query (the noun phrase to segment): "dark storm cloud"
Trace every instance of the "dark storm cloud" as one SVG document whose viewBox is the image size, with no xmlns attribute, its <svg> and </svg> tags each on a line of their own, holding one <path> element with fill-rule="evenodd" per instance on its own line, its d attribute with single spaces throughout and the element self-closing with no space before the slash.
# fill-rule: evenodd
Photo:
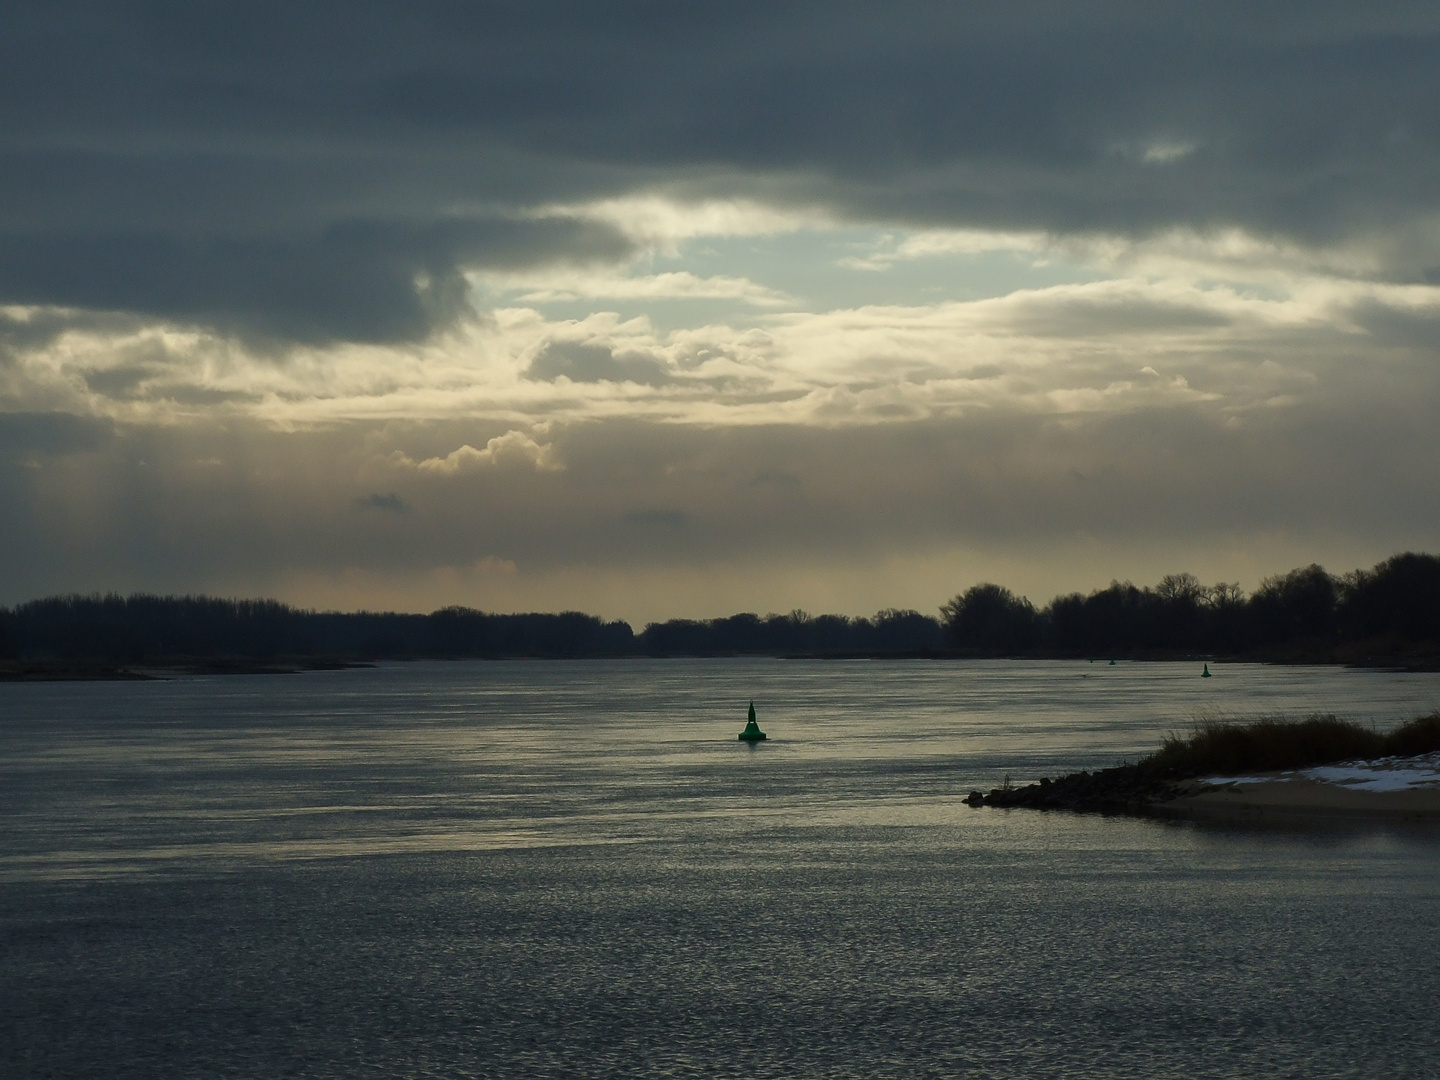
<svg viewBox="0 0 1440 1080">
<path fill-rule="evenodd" d="M 560 219 L 533 222 L 479 221 L 436 222 L 424 226 L 372 221 L 336 223 L 314 238 L 193 238 L 154 233 L 135 234 L 13 233 L 0 236 L 0 294 L 14 302 L 128 311 L 194 321 L 293 340 L 320 341 L 344 338 L 384 341 L 414 340 L 465 310 L 465 285 L 461 265 L 522 266 L 552 258 L 616 258 L 629 248 L 623 238 L 602 226 Z"/>
<path fill-rule="evenodd" d="M 1319 242 L 1404 227 L 1434 210 L 1440 186 L 1440 13 L 1433 4 L 1273 3 L 782 3 L 6 4 L 0 58 L 0 299 L 139 311 L 300 338 L 414 338 L 454 312 L 461 266 L 619 256 L 619 241 L 564 223 L 526 228 L 507 220 L 518 207 L 618 193 L 648 183 L 713 184 L 907 222 L 1133 232 L 1173 225 L 1237 225 Z M 1437 258 L 1422 250 L 1386 272 L 1417 279 Z"/>
</svg>

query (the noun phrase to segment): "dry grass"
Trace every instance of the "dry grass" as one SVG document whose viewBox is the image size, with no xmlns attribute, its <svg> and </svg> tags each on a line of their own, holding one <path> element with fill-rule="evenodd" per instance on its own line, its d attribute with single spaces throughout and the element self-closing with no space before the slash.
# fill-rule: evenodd
<svg viewBox="0 0 1440 1080">
<path fill-rule="evenodd" d="M 1317 715 L 1302 719 L 1264 718 L 1242 724 L 1211 719 L 1199 721 L 1187 738 L 1172 733 L 1157 752 L 1139 763 L 1141 768 L 1174 777 L 1263 772 L 1307 767 L 1349 760 L 1422 754 L 1440 749 L 1440 713 L 1417 718 L 1388 733 L 1328 715 Z"/>
</svg>

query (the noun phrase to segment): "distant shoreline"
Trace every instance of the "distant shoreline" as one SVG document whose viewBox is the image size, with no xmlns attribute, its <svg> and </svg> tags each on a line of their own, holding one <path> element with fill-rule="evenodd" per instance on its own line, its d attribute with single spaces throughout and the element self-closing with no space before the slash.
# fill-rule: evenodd
<svg viewBox="0 0 1440 1080">
<path fill-rule="evenodd" d="M 271 661 L 219 658 L 197 658 L 123 665 L 101 662 L 41 659 L 16 661 L 0 661 L 0 683 L 127 681 L 158 681 L 203 675 L 260 675 L 297 674 L 302 672 L 373 667 L 372 663 L 322 658 L 305 658 Z"/>
<path fill-rule="evenodd" d="M 422 613 L 301 610 L 279 600 L 142 594 L 56 595 L 0 609 L 0 679 L 126 679 L 149 673 L 277 673 L 382 661 L 457 659 L 755 657 L 825 660 L 963 660 L 967 659 L 1222 662 L 1341 665 L 1440 672 L 1440 556 L 1409 552 L 1394 556 L 1370 569 L 1335 578 L 1316 564 L 1265 581 L 1248 599 L 1237 584 L 1202 585 L 1192 574 L 1167 575 L 1154 589 L 1120 581 L 1088 594 L 1061 594 L 1041 609 L 997 584 L 978 584 L 939 607 L 939 618 L 911 609 L 885 608 L 868 617 L 833 614 L 743 612 L 711 619 L 674 618 L 635 629 L 628 623 L 573 610 L 503 614 L 454 605 Z"/>
<path fill-rule="evenodd" d="M 731 652 L 657 654 L 644 653 L 568 655 L 514 653 L 482 656 L 418 655 L 366 659 L 328 656 L 245 657 L 241 656 L 156 658 L 128 664 L 98 659 L 25 658 L 0 661 L 0 682 L 141 681 L 203 675 L 270 675 L 373 667 L 377 662 L 561 660 L 593 661 L 603 660 L 764 659 L 822 661 L 907 661 L 961 662 L 979 660 L 1051 662 L 1081 662 L 1107 666 L 1112 659 L 1123 664 L 1172 663 L 1216 664 L 1235 663 L 1330 666 L 1417 672 L 1440 672 L 1440 653 L 1412 652 L 1403 654 L 1336 657 L 1332 655 L 1260 655 L 1220 656 L 1189 653 L 1148 652 L 1143 654 L 1094 657 L 1068 655 L 996 655 L 960 651 L 920 650 L 904 652 L 875 652 L 769 653 Z"/>
</svg>

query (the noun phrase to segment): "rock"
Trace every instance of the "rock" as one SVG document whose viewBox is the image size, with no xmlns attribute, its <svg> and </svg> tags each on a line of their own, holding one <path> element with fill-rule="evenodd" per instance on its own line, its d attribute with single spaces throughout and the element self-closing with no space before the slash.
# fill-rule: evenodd
<svg viewBox="0 0 1440 1080">
<path fill-rule="evenodd" d="M 1175 778 L 1132 765 L 1123 765 L 1093 773 L 1084 771 L 1020 787 L 1008 786 L 991 790 L 988 794 L 973 790 L 965 801 L 972 807 L 1055 809 L 1086 813 L 1146 815 L 1157 804 L 1176 797 Z"/>
</svg>

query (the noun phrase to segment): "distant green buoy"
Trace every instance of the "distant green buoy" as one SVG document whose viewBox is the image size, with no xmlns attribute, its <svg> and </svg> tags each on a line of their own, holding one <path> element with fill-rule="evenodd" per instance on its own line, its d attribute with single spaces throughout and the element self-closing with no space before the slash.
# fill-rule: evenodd
<svg viewBox="0 0 1440 1080">
<path fill-rule="evenodd" d="M 749 707 L 748 722 L 743 732 L 739 734 L 738 739 L 742 741 L 753 742 L 764 740 L 768 737 L 758 726 L 753 701 L 751 701 Z"/>
<path fill-rule="evenodd" d="M 1116 662 L 1113 658 L 1109 662 L 1109 666 L 1116 666 Z"/>
<path fill-rule="evenodd" d="M 1205 663 L 1202 673 L 1202 678 L 1208 678 L 1212 677 L 1212 673 L 1208 669 L 1208 663 Z"/>
</svg>

